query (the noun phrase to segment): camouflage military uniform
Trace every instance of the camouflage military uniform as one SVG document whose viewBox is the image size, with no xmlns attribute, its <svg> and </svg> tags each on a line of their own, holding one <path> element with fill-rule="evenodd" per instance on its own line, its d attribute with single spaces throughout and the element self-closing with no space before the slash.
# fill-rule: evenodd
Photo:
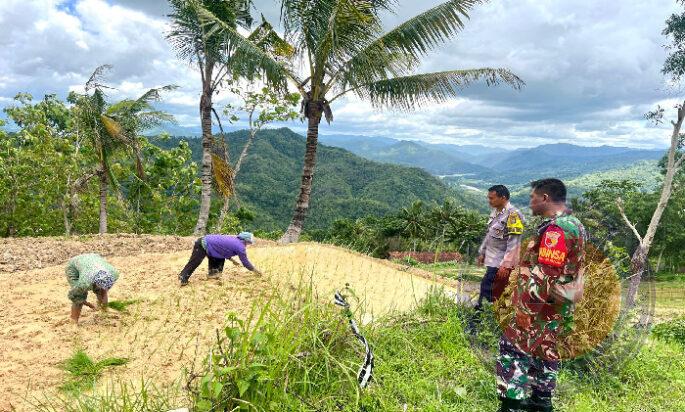
<svg viewBox="0 0 685 412">
<path fill-rule="evenodd" d="M 504 398 L 515 399 L 525 399 L 528 387 L 535 393 L 550 397 L 555 387 L 559 366 L 559 355 L 557 347 L 557 339 L 560 333 L 567 334 L 573 330 L 573 305 L 582 297 L 585 230 L 581 222 L 566 210 L 540 225 L 536 238 L 530 242 L 522 259 L 517 284 L 512 297 L 515 314 L 512 321 L 506 328 L 500 342 L 500 353 L 497 364 L 497 385 L 499 395 Z"/>
<path fill-rule="evenodd" d="M 493 285 L 497 271 L 500 266 L 510 268 L 515 267 L 518 263 L 520 253 L 521 237 L 524 228 L 522 214 L 509 203 L 501 211 L 493 210 L 490 216 L 486 235 L 479 249 L 479 254 L 484 257 L 484 263 L 487 268 L 486 273 L 481 283 L 481 289 L 478 304 L 479 307 L 484 299 L 493 302 Z"/>
</svg>

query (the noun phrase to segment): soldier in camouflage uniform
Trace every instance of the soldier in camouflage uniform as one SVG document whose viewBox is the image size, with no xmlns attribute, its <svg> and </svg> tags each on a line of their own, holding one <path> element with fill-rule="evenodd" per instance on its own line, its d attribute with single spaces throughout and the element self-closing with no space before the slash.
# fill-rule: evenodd
<svg viewBox="0 0 685 412">
<path fill-rule="evenodd" d="M 557 340 L 560 335 L 570 333 L 573 329 L 573 307 L 582 297 L 583 285 L 585 229 L 581 223 L 565 206 L 566 190 L 564 183 L 556 179 L 544 179 L 532 183 L 530 206 L 533 214 L 547 218 L 538 228 L 537 235 L 528 245 L 521 262 L 517 284 L 512 297 L 515 314 L 500 340 L 497 364 L 497 389 L 502 405 L 500 411 L 552 411 L 552 399 L 560 364 Z M 528 399 L 528 391 L 532 392 Z"/>
<path fill-rule="evenodd" d="M 509 202 L 510 194 L 508 189 L 502 185 L 497 185 L 488 189 L 488 200 L 492 209 L 485 237 L 479 249 L 478 265 L 486 265 L 486 273 L 481 282 L 480 293 L 476 309 L 480 310 L 483 299 L 492 302 L 500 296 L 514 267 L 518 264 L 520 252 L 521 238 L 524 229 L 522 214 Z"/>
</svg>

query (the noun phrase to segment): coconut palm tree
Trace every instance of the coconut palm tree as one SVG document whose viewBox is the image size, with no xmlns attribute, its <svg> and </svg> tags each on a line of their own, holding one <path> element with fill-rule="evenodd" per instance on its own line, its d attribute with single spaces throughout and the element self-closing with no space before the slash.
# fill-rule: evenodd
<svg viewBox="0 0 685 412">
<path fill-rule="evenodd" d="M 68 101 L 74 104 L 73 111 L 74 125 L 78 133 L 85 135 L 97 158 L 97 164 L 95 174 L 99 179 L 100 191 L 100 199 L 99 234 L 107 233 L 107 196 L 110 184 L 116 186 L 116 181 L 111 170 L 110 163 L 113 155 L 118 151 L 124 150 L 130 152 L 134 158 L 136 166 L 136 174 L 142 179 L 144 175 L 138 142 L 138 134 L 146 129 L 174 119 L 171 115 L 154 109 L 151 102 L 159 100 L 161 92 L 175 88 L 177 86 L 167 86 L 151 89 L 135 100 L 127 99 L 111 105 L 107 103 L 104 90 L 112 88 L 102 83 L 103 74 L 112 67 L 105 65 L 97 68 L 85 84 L 85 94 L 70 93 Z"/>
<path fill-rule="evenodd" d="M 395 0 L 281 0 L 281 19 L 285 29 L 284 40 L 295 46 L 297 51 L 292 58 L 277 58 L 241 36 L 235 28 L 207 7 L 201 8 L 199 12 L 209 33 L 222 33 L 229 39 L 243 60 L 262 69 L 270 79 L 285 78 L 296 86 L 302 97 L 302 115 L 308 120 L 303 172 L 292 220 L 281 241 L 285 243 L 298 241 L 307 214 L 315 169 L 319 125 L 323 117 L 330 123 L 333 119 L 332 104 L 344 96 L 352 94 L 378 108 L 385 107 L 408 111 L 416 109 L 429 102 L 442 102 L 459 95 L 460 90 L 477 81 L 484 81 L 487 86 L 505 83 L 517 89 L 524 84 L 520 78 L 505 69 L 481 68 L 418 74 L 416 72 L 425 56 L 437 46 L 456 36 L 464 26 L 464 20 L 468 18 L 467 12 L 482 0 L 449 0 L 385 32 L 380 17 L 381 13 L 395 11 Z"/>
<path fill-rule="evenodd" d="M 181 59 L 185 60 L 196 66 L 201 76 L 202 88 L 199 105 L 202 133 L 202 153 L 201 176 L 202 185 L 199 215 L 194 234 L 205 234 L 211 205 L 212 183 L 212 157 L 213 137 L 212 130 L 213 96 L 221 86 L 223 81 L 231 78 L 236 69 L 231 65 L 232 48 L 228 37 L 220 33 L 208 31 L 202 23 L 198 14 L 199 6 L 219 19 L 232 30 L 237 32 L 238 27 L 248 28 L 253 22 L 250 14 L 251 0 L 169 0 L 172 12 L 169 16 L 171 20 L 171 29 L 166 36 Z"/>
</svg>

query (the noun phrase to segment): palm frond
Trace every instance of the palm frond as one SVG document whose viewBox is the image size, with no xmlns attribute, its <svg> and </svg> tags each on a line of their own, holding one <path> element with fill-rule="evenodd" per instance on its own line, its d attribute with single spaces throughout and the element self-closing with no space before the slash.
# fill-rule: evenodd
<svg viewBox="0 0 685 412">
<path fill-rule="evenodd" d="M 100 66 L 96 68 L 88 80 L 85 84 L 85 91 L 87 92 L 93 89 L 108 88 L 112 89 L 101 82 L 103 77 L 106 72 L 112 69 L 112 65 L 106 64 Z"/>
<path fill-rule="evenodd" d="M 508 70 L 504 69 L 480 68 L 481 69 L 459 70 L 406 76 L 378 81 L 360 87 L 354 91 L 360 97 L 368 100 L 376 107 L 390 107 L 410 111 L 424 104 L 432 102 L 443 102 L 451 98 L 458 97 L 461 90 L 475 82 L 483 81 L 488 87 L 504 83 L 518 90 L 525 84 L 520 78 Z"/>
<path fill-rule="evenodd" d="M 124 134 L 124 130 L 121 124 L 112 118 L 108 116 L 103 114 L 104 115 L 100 115 L 100 119 L 108 135 L 113 138 L 119 140 L 125 140 Z"/>
<path fill-rule="evenodd" d="M 452 38 L 464 28 L 464 22 L 468 17 L 468 11 L 478 4 L 486 2 L 488 0 L 449 0 L 401 24 L 379 38 L 377 42 L 392 50 L 401 50 L 410 55 L 419 58 L 435 47 Z"/>
<path fill-rule="evenodd" d="M 248 75 L 259 74 L 263 75 L 267 82 L 279 88 L 285 88 L 287 78 L 297 83 L 297 78 L 284 64 L 241 34 L 233 27 L 229 24 L 223 21 L 206 8 L 199 6 L 197 10 L 200 17 L 207 32 L 217 36 L 219 34 L 225 37 L 227 42 L 234 52 L 233 58 L 224 63 L 231 65 L 234 70 Z"/>
<path fill-rule="evenodd" d="M 464 20 L 468 18 L 468 11 L 474 6 L 488 0 L 450 0 L 435 7 L 407 21 L 367 44 L 337 69 L 344 74 L 341 77 L 345 83 L 354 86 L 361 83 L 404 74 L 420 65 L 423 56 L 432 49 L 442 43 L 454 37 L 464 26 Z"/>
<path fill-rule="evenodd" d="M 164 86 L 150 89 L 137 99 L 136 100 L 141 103 L 150 103 L 154 101 L 158 101 L 161 100 L 161 96 L 162 92 L 165 92 L 175 90 L 180 87 L 177 85 L 166 85 Z"/>
<path fill-rule="evenodd" d="M 295 53 L 295 48 L 276 33 L 271 24 L 262 17 L 262 23 L 246 38 L 250 41 L 263 50 L 267 52 L 272 56 L 276 58 L 291 59 Z"/>
<path fill-rule="evenodd" d="M 198 13 L 198 8 L 204 8 L 225 21 L 230 21 L 232 26 L 249 28 L 252 23 L 252 18 L 250 14 L 250 9 L 252 5 L 252 0 L 231 0 L 225 1 L 203 0 L 169 0 L 172 12 L 169 16 L 171 20 L 171 27 L 166 36 L 171 45 L 181 59 L 192 62 L 197 61 L 203 62 L 207 57 L 220 61 L 227 47 L 223 35 L 215 35 L 206 31 Z"/>
<path fill-rule="evenodd" d="M 381 33 L 382 28 L 381 23 L 373 2 L 368 0 L 336 0 L 333 7 L 328 16 L 326 29 L 314 50 L 315 69 L 318 73 L 313 73 L 313 78 L 323 78 L 324 72 L 330 65 L 338 64 L 347 60 L 358 52 L 362 47 Z"/>
</svg>

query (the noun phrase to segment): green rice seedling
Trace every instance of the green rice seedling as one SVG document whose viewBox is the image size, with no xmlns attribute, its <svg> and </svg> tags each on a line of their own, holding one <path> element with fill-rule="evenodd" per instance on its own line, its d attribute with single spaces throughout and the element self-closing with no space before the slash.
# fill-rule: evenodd
<svg viewBox="0 0 685 412">
<path fill-rule="evenodd" d="M 128 362 L 128 358 L 115 358 L 117 357 L 108 358 L 95 362 L 82 349 L 78 349 L 74 355 L 62 363 L 61 368 L 69 374 L 67 381 L 58 388 L 64 392 L 79 392 L 92 389 L 104 370 L 109 367 L 120 366 Z"/>
<path fill-rule="evenodd" d="M 121 312 L 127 312 L 127 310 L 128 306 L 136 304 L 141 302 L 143 300 L 137 299 L 133 299 L 135 300 L 115 300 L 108 302 L 108 303 L 107 307 L 116 311 Z"/>
</svg>

